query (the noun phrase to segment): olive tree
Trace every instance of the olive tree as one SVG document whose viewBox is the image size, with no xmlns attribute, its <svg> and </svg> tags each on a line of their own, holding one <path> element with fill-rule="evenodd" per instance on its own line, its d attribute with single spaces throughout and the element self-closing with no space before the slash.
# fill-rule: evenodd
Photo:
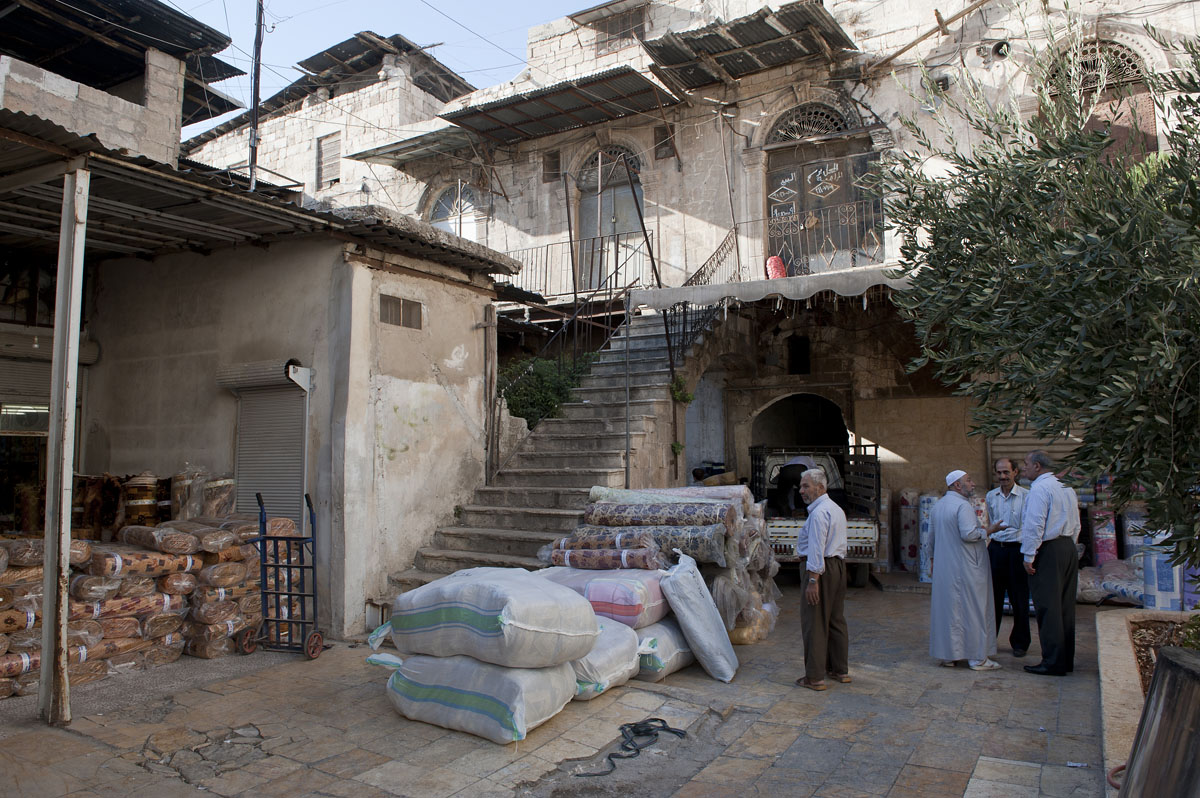
<svg viewBox="0 0 1200 798">
<path fill-rule="evenodd" d="M 1082 38 L 1075 36 L 1030 67 L 1038 78 L 1036 111 L 996 104 L 965 74 L 939 112 L 971 135 L 956 139 L 948 122 L 946 143 L 937 145 L 913 119 L 905 122 L 917 147 L 897 154 L 881 175 L 890 219 L 901 239 L 900 269 L 912 286 L 894 296 L 901 313 L 913 323 L 923 353 L 910 367 L 930 366 L 941 381 L 974 400 L 973 433 L 991 436 L 1022 426 L 1048 439 L 1072 432 L 1083 438 L 1069 465 L 1086 478 L 1111 474 L 1114 502 L 1120 505 L 1136 497 L 1146 500 L 1152 529 L 1171 529 L 1176 560 L 1200 565 L 1196 485 L 1200 484 L 1200 117 L 1200 51 L 1194 43 L 1181 46 L 1182 71 L 1146 78 L 1160 115 L 1172 119 L 1167 148 L 1139 162 L 1115 142 L 1112 125 L 1089 123 L 1106 82 L 1105 65 L 1081 69 L 1073 55 Z M 939 174 L 928 168 L 930 159 L 941 159 Z"/>
</svg>

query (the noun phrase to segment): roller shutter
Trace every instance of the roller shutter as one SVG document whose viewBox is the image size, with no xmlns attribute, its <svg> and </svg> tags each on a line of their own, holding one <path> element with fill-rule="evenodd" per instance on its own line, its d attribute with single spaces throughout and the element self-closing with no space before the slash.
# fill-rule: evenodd
<svg viewBox="0 0 1200 798">
<path fill-rule="evenodd" d="M 1014 433 L 1008 433 L 992 438 L 989 442 L 990 459 L 989 469 L 996 460 L 1002 457 L 1010 457 L 1018 465 L 1031 450 L 1043 450 L 1057 463 L 1070 454 L 1079 446 L 1081 440 L 1073 434 L 1052 440 L 1041 439 L 1033 432 L 1022 428 Z"/>
<path fill-rule="evenodd" d="M 47 361 L 31 361 L 0 359 L 0 402 L 44 404 L 49 404 L 51 388 L 51 363 Z"/>
</svg>

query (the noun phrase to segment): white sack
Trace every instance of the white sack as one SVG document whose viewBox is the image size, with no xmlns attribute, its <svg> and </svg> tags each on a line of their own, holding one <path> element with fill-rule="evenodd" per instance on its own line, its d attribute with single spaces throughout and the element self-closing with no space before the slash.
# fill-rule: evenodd
<svg viewBox="0 0 1200 798">
<path fill-rule="evenodd" d="M 661 590 L 660 583 L 662 572 L 639 569 L 588 570 L 565 567 L 550 567 L 534 573 L 538 576 L 570 588 L 589 600 L 597 616 L 614 620 L 636 629 L 661 620 L 670 610 Z"/>
<path fill-rule="evenodd" d="M 387 695 L 396 710 L 407 718 L 477 735 L 499 744 L 523 740 L 528 732 L 555 715 L 570 701 L 575 692 L 575 675 L 570 663 L 541 668 L 508 668 L 478 661 L 466 656 L 436 657 L 418 655 L 402 658 L 387 654 L 374 654 L 366 661 L 395 669 L 387 683 Z"/>
<path fill-rule="evenodd" d="M 600 695 L 610 688 L 624 684 L 639 671 L 639 642 L 637 633 L 630 627 L 611 621 L 601 622 L 601 633 L 589 655 L 572 662 L 576 681 L 575 700 L 589 700 Z"/>
<path fill-rule="evenodd" d="M 640 680 L 654 682 L 660 681 L 667 676 L 693 663 L 695 658 L 679 625 L 673 618 L 667 618 L 662 621 L 637 630 L 639 645 L 639 670 L 635 677 Z"/>
<path fill-rule="evenodd" d="M 398 596 L 391 619 L 372 633 L 368 643 L 376 650 L 389 630 L 396 648 L 402 654 L 422 654 L 441 657 L 464 655 L 505 667 L 539 668 L 566 663 L 589 654 L 599 633 L 596 617 L 588 600 L 572 590 L 518 568 L 476 568 L 459 571 Z"/>
<path fill-rule="evenodd" d="M 736 673 L 738 662 L 723 621 L 693 559 L 681 553 L 679 563 L 669 569 L 660 581 L 661 587 L 686 637 L 690 647 L 703 668 L 713 677 L 724 682 L 730 682 Z"/>
</svg>

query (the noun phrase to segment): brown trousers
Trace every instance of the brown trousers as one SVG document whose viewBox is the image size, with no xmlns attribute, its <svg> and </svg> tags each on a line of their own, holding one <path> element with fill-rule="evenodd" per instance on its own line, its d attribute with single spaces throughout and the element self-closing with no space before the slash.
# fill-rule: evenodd
<svg viewBox="0 0 1200 798">
<path fill-rule="evenodd" d="M 816 605 L 809 604 L 805 595 L 801 595 L 801 620 L 804 644 L 804 653 L 806 678 L 811 682 L 824 681 L 827 673 L 842 675 L 848 673 L 848 628 L 844 619 L 843 608 L 846 590 L 846 576 L 845 563 L 842 558 L 831 557 L 824 560 L 825 570 L 818 578 L 819 601 Z M 807 588 L 808 572 L 802 562 L 803 588 Z"/>
</svg>

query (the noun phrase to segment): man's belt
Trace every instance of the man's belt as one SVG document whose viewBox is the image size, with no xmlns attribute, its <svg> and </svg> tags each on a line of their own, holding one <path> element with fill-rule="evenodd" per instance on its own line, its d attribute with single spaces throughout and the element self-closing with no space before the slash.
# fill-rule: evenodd
<svg viewBox="0 0 1200 798">
<path fill-rule="evenodd" d="M 989 543 L 998 545 L 1004 547 L 1015 547 L 1019 548 L 1021 544 L 1020 541 L 1001 541 L 993 540 Z"/>
</svg>

